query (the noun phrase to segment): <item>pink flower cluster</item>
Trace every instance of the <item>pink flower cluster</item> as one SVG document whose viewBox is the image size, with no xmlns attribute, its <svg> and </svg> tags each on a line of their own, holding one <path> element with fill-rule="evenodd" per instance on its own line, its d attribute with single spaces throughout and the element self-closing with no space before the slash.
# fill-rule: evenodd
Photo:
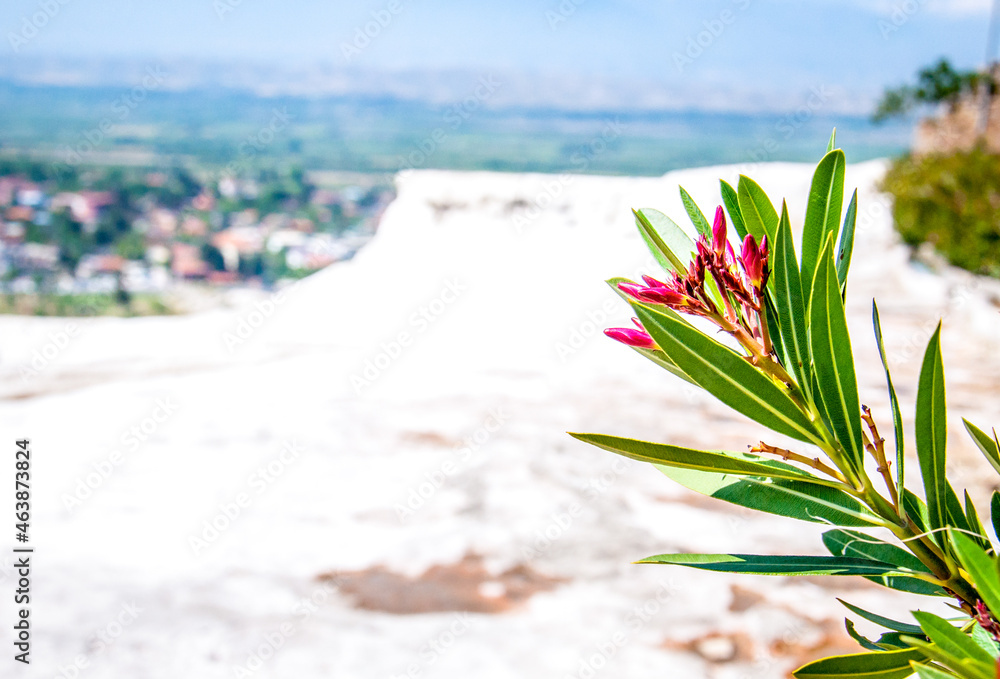
<svg viewBox="0 0 1000 679">
<path fill-rule="evenodd" d="M 637 301 L 655 305 L 662 305 L 680 312 L 708 318 L 746 344 L 745 340 L 756 340 L 759 349 L 770 351 L 766 328 L 762 320 L 761 307 L 769 274 L 767 237 L 763 237 L 760 244 L 749 233 L 744 240 L 738 258 L 728 240 L 724 209 L 720 206 L 716 209 L 711 244 L 703 234 L 696 243 L 697 252 L 684 275 L 675 271 L 666 283 L 649 276 L 643 276 L 644 285 L 621 282 L 618 288 Z M 633 319 L 639 330 L 627 328 L 612 328 L 605 331 L 605 335 L 631 346 L 645 348 L 656 348 L 655 342 L 637 320 Z M 715 295 L 705 286 L 708 279 L 714 282 L 719 295 Z"/>
</svg>

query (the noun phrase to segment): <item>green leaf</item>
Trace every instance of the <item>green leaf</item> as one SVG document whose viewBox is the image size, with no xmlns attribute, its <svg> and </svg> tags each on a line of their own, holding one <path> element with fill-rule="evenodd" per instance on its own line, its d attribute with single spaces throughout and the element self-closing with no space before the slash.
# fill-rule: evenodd
<svg viewBox="0 0 1000 679">
<path fill-rule="evenodd" d="M 928 573 L 926 566 L 913 555 L 899 547 L 855 531 L 832 530 L 823 534 L 823 541 L 828 550 L 836 556 L 856 556 L 886 563 L 892 563 L 902 568 L 915 573 Z M 950 597 L 947 591 L 939 585 L 916 576 L 885 575 L 867 577 L 871 582 L 896 590 L 926 596 L 935 596 Z"/>
<path fill-rule="evenodd" d="M 909 490 L 904 490 L 902 498 L 902 503 L 906 514 L 923 533 L 928 532 L 929 516 L 926 504 L 915 494 Z M 929 536 L 936 541 L 940 542 L 938 535 L 936 533 Z"/>
<path fill-rule="evenodd" d="M 809 311 L 809 346 L 818 387 L 812 396 L 819 400 L 837 439 L 847 456 L 847 461 L 856 471 L 863 468 L 864 447 L 860 416 L 860 405 L 853 356 L 843 303 L 833 266 L 832 254 L 829 245 L 823 251 L 816 273 Z"/>
<path fill-rule="evenodd" d="M 682 202 L 688 215 L 699 234 L 707 237 L 710 243 L 713 236 L 712 231 L 712 227 L 701 210 L 694 201 L 690 195 L 683 187 L 679 187 Z"/>
<path fill-rule="evenodd" d="M 855 190 L 848 206 L 840 238 L 836 265 L 838 277 L 842 291 L 846 293 L 846 284 L 853 250 L 857 213 L 857 188 Z"/>
<path fill-rule="evenodd" d="M 911 661 L 921 661 L 924 657 L 920 650 L 908 649 L 907 650 L 875 652 L 830 657 L 809 663 L 792 673 L 796 679 L 834 679 L 846 677 L 869 679 L 905 679 L 912 675 Z"/>
<path fill-rule="evenodd" d="M 886 575 L 884 576 L 872 576 L 864 578 L 874 583 L 896 591 L 904 592 L 924 596 L 953 598 L 943 587 L 927 580 L 911 576 L 904 576 Z"/>
<path fill-rule="evenodd" d="M 920 375 L 916 405 L 916 445 L 928 508 L 931 530 L 947 526 L 947 480 L 945 475 L 946 441 L 946 409 L 944 375 L 940 344 L 941 326 L 939 322 L 926 351 Z"/>
<path fill-rule="evenodd" d="M 916 611 L 912 614 L 919 623 L 921 628 L 931 641 L 948 654 L 982 663 L 988 667 L 993 664 L 993 657 L 983 649 L 969 636 L 962 632 L 947 621 L 933 614 L 922 611 Z"/>
<path fill-rule="evenodd" d="M 769 242 L 774 242 L 779 217 L 776 210 L 764 191 L 757 183 L 745 176 L 741 175 L 739 180 L 737 193 L 740 209 L 747 232 L 753 235 L 755 240 L 759 243 L 764 235 L 768 236 Z"/>
<path fill-rule="evenodd" d="M 930 666 L 916 665 L 914 667 L 918 679 L 955 679 L 956 675 Z"/>
<path fill-rule="evenodd" d="M 983 629 L 978 623 L 974 623 L 971 635 L 973 640 L 990 655 L 991 658 L 996 659 L 1000 658 L 1000 648 L 997 643 L 990 634 Z"/>
<path fill-rule="evenodd" d="M 653 349 L 638 347 L 629 347 L 638 353 L 666 370 L 672 374 L 682 379 L 695 386 L 699 385 L 692 379 L 670 360 L 664 352 Z"/>
<path fill-rule="evenodd" d="M 856 631 L 853 621 L 845 618 L 845 628 L 849 635 L 853 639 L 866 650 L 878 652 L 884 650 L 868 639 Z"/>
<path fill-rule="evenodd" d="M 856 499 L 842 491 L 828 487 L 788 480 L 773 480 L 763 477 L 730 475 L 657 465 L 658 469 L 671 479 L 689 489 L 707 496 L 754 510 L 800 520 L 838 526 L 869 527 L 881 524 L 881 520 Z M 783 465 L 775 460 L 772 464 Z"/>
<path fill-rule="evenodd" d="M 904 637 L 909 636 L 898 632 L 887 632 L 879 636 L 879 639 L 875 642 L 877 646 L 884 650 L 910 649 L 909 645 L 904 641 Z"/>
<path fill-rule="evenodd" d="M 662 268 L 669 272 L 677 271 L 682 273 L 686 271 L 692 254 L 695 250 L 694 243 L 681 228 L 668 217 L 655 209 L 644 208 L 639 210 L 633 210 L 639 231 L 648 248 Z"/>
<path fill-rule="evenodd" d="M 904 491 L 904 447 L 903 424 L 901 411 L 890 373 L 883 341 L 879 314 L 877 306 L 873 298 L 873 323 L 880 356 L 886 377 L 893 419 L 894 431 L 894 440 L 896 475 L 896 483 L 898 492 L 901 496 Z"/>
<path fill-rule="evenodd" d="M 983 538 L 977 541 L 981 547 L 987 549 L 991 548 L 985 529 L 980 519 L 974 504 L 967 490 L 964 493 L 965 516 L 967 516 L 970 531 L 977 533 Z"/>
<path fill-rule="evenodd" d="M 976 659 L 954 654 L 950 647 L 944 647 L 939 644 L 906 637 L 906 642 L 913 648 L 920 651 L 928 658 L 958 673 L 966 679 L 995 679 L 995 671 L 992 667 L 992 663 L 986 664 Z"/>
<path fill-rule="evenodd" d="M 869 535 L 855 531 L 837 530 L 826 531 L 822 537 L 824 544 L 833 555 L 858 557 L 893 564 L 905 569 L 919 573 L 930 574 L 928 568 L 915 556 L 902 548 Z"/>
<path fill-rule="evenodd" d="M 809 394 L 810 386 L 809 364 L 810 360 L 808 343 L 806 310 L 793 237 L 786 204 L 783 202 L 781 215 L 776 233 L 772 263 L 773 298 L 776 307 L 781 339 L 794 375 L 804 393 Z"/>
<path fill-rule="evenodd" d="M 739 202 L 737 191 L 729 184 L 725 180 L 720 180 L 720 186 L 723 203 L 728 213 L 730 222 L 736 231 L 741 242 L 744 240 L 748 232 L 744 222 Z"/>
<path fill-rule="evenodd" d="M 838 598 L 839 602 L 853 612 L 863 618 L 894 631 L 918 636 L 923 635 L 922 629 L 917 625 L 900 622 L 894 620 L 865 610 L 853 605 Z"/>
<path fill-rule="evenodd" d="M 790 465 L 784 465 L 743 453 L 731 453 L 720 451 L 704 451 L 601 434 L 569 433 L 576 439 L 638 461 L 683 468 L 728 474 L 749 475 L 796 480 L 824 486 L 839 487 L 839 482 L 816 477 Z"/>
<path fill-rule="evenodd" d="M 771 277 L 764 291 L 763 299 L 764 303 L 763 308 L 763 314 L 764 320 L 767 324 L 769 334 L 772 339 L 772 343 L 778 359 L 782 366 L 789 366 L 793 364 L 788 355 L 786 348 L 782 339 L 782 333 L 779 324 L 779 315 L 772 292 L 772 288 L 774 288 L 774 277 Z"/>
<path fill-rule="evenodd" d="M 978 593 L 991 611 L 1000 611 L 1000 576 L 995 559 L 987 555 L 985 551 L 970 538 L 960 533 L 950 532 L 950 537 L 957 556 L 963 567 L 969 574 Z"/>
<path fill-rule="evenodd" d="M 1000 472 L 1000 446 L 997 442 L 994 429 L 994 437 L 991 437 L 966 419 L 962 419 L 966 428 L 976 444 L 988 461 L 999 474 Z"/>
<path fill-rule="evenodd" d="M 952 526 L 963 531 L 973 531 L 972 525 L 968 519 L 963 508 L 962 503 L 950 482 L 946 480 L 946 499 L 947 505 L 948 525 Z"/>
<path fill-rule="evenodd" d="M 830 138 L 828 143 L 827 152 L 828 154 L 836 148 L 836 128 L 834 127 Z"/>
<path fill-rule="evenodd" d="M 842 208 L 846 161 L 843 151 L 838 149 L 827 153 L 818 165 L 813 176 L 808 202 L 802 238 L 802 277 L 807 287 L 811 282 L 823 249 L 831 236 L 835 238 L 839 227 Z"/>
<path fill-rule="evenodd" d="M 1000 492 L 994 491 L 990 501 L 991 513 L 991 521 L 994 533 L 994 534 L 1000 542 Z"/>
<path fill-rule="evenodd" d="M 883 575 L 897 572 L 894 566 L 870 560 L 839 557 L 815 556 L 778 556 L 739 554 L 663 554 L 649 557 L 636 562 L 642 564 L 657 564 L 680 565 L 710 571 L 759 575 L 782 576 L 826 575 L 835 576 L 862 575 Z"/>
<path fill-rule="evenodd" d="M 819 435 L 813 423 L 790 396 L 787 388 L 768 377 L 737 353 L 689 325 L 680 322 L 652 307 L 634 302 L 633 307 L 644 327 L 672 361 L 703 388 L 728 406 L 773 430 L 802 441 L 819 442 Z"/>
</svg>

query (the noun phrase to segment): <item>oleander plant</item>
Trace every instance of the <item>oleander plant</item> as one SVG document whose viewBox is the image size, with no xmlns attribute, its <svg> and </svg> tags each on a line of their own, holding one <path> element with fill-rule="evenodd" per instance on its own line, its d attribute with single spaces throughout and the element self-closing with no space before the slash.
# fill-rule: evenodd
<svg viewBox="0 0 1000 679">
<path fill-rule="evenodd" d="M 845 602 L 848 613 L 886 629 L 878 638 L 864 638 L 848 617 L 845 627 L 863 651 L 808 663 L 793 674 L 800 679 L 842 677 L 940 679 L 946 677 L 993 679 L 1000 677 L 1000 568 L 996 548 L 967 492 L 959 496 L 946 475 L 946 400 L 939 324 L 923 356 L 915 407 L 915 449 L 923 490 L 904 485 L 905 452 L 901 408 L 886 361 L 877 306 L 872 302 L 872 320 L 886 378 L 893 443 L 889 448 L 869 408 L 860 399 L 844 306 L 858 210 L 856 190 L 844 212 L 845 153 L 836 146 L 835 133 L 813 176 L 798 257 L 786 204 L 778 211 L 758 184 L 742 175 L 736 188 L 721 181 L 723 202 L 711 223 L 682 187 L 681 198 L 699 236 L 695 242 L 665 214 L 649 209 L 633 211 L 641 236 L 664 271 L 662 280 L 644 275 L 641 283 L 617 277 L 608 283 L 635 309 L 634 328 L 610 328 L 605 333 L 773 432 L 797 441 L 789 450 L 761 440 L 747 452 L 697 450 L 600 434 L 572 434 L 575 438 L 632 459 L 648 462 L 686 488 L 750 509 L 830 526 L 821 538 L 830 556 L 730 554 L 663 554 L 643 559 L 640 563 L 679 565 L 712 571 L 777 576 L 820 575 L 861 577 L 894 590 L 944 599 L 945 617 L 917 610 L 909 621 L 898 621 Z M 967 421 L 966 428 L 993 468 L 1000 474 L 1000 440 Z M 994 492 L 989 508 L 993 537 L 1000 537 L 1000 492 Z M 729 224 L 741 240 L 736 248 L 729 237 Z"/>
</svg>

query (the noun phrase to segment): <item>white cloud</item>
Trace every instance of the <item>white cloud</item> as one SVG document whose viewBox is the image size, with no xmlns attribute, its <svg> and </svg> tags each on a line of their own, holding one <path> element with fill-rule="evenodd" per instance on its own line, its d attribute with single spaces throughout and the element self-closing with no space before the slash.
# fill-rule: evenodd
<svg viewBox="0 0 1000 679">
<path fill-rule="evenodd" d="M 874 12 L 887 14 L 899 9 L 906 9 L 915 3 L 923 9 L 941 15 L 956 17 L 983 16 L 985 18 L 989 13 L 994 0 L 852 0 L 853 3 Z"/>
</svg>

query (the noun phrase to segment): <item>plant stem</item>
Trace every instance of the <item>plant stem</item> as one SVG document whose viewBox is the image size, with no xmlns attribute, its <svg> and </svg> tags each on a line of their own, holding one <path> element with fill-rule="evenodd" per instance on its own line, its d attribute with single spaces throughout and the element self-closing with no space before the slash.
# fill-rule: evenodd
<svg viewBox="0 0 1000 679">
<path fill-rule="evenodd" d="M 884 443 L 885 439 L 880 436 L 869 407 L 862 404 L 862 419 L 870 430 L 874 443 L 868 440 L 867 436 L 863 434 L 866 448 L 873 456 L 878 466 L 877 470 L 881 474 L 891 498 L 896 514 L 900 516 L 900 499 L 891 472 L 891 466 L 885 456 Z"/>
<path fill-rule="evenodd" d="M 778 448 L 767 444 L 762 441 L 757 446 L 750 447 L 750 452 L 772 454 L 781 456 L 784 461 L 791 460 L 807 466 L 809 466 L 830 476 L 845 484 L 849 485 L 848 481 L 840 471 L 826 464 L 818 457 L 811 459 L 805 456 L 786 449 Z"/>
</svg>

